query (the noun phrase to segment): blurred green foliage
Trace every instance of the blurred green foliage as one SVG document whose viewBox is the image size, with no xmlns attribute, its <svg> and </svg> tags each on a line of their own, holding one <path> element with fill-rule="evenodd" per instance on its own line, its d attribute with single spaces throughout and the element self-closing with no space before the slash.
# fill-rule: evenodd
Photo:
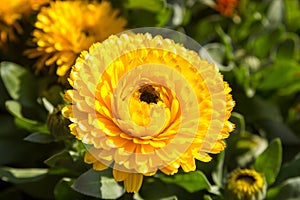
<svg viewBox="0 0 300 200">
<path fill-rule="evenodd" d="M 114 181 L 109 170 L 98 172 L 90 169 L 90 166 L 82 162 L 85 148 L 81 142 L 74 139 L 67 131 L 68 121 L 62 117 L 59 108 L 64 102 L 62 96 L 65 86 L 57 82 L 55 75 L 41 74 L 35 77 L 32 67 L 32 62 L 25 59 L 21 53 L 25 46 L 21 43 L 10 44 L 5 51 L 0 52 L 1 65 L 0 96 L 0 179 L 0 199 L 93 199 L 98 198 L 111 199 L 223 199 L 227 175 L 236 168 L 249 168 L 253 167 L 264 175 L 267 183 L 267 191 L 266 198 L 271 200 L 300 199 L 300 153 L 300 36 L 300 3 L 296 0 L 241 0 L 231 16 L 224 16 L 214 9 L 214 0 L 150 0 L 146 1 L 136 0 L 111 0 L 112 4 L 120 9 L 128 21 L 128 28 L 152 26 L 170 28 L 186 34 L 201 44 L 217 63 L 225 80 L 229 82 L 236 105 L 231 119 L 236 125 L 236 129 L 227 140 L 227 147 L 224 153 L 215 156 L 211 162 L 207 163 L 198 162 L 196 171 L 188 174 L 182 173 L 170 176 L 159 173 L 152 177 L 145 178 L 139 194 L 126 194 L 122 185 Z M 28 35 L 31 29 L 27 28 L 24 35 Z"/>
</svg>

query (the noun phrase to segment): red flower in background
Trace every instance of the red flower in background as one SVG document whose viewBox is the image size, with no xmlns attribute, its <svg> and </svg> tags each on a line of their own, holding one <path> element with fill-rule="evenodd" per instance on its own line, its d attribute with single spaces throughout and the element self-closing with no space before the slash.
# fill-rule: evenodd
<svg viewBox="0 0 300 200">
<path fill-rule="evenodd" d="M 238 0 L 217 0 L 216 4 L 215 9 L 221 13 L 222 15 L 227 16 L 231 16 L 233 14 L 234 10 L 237 6 L 238 2 Z"/>
</svg>

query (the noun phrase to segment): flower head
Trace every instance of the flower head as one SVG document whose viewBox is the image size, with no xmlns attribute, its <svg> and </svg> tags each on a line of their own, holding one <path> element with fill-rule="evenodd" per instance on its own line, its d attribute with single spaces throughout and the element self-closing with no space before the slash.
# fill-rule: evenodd
<svg viewBox="0 0 300 200">
<path fill-rule="evenodd" d="M 216 4 L 215 9 L 221 13 L 222 15 L 227 16 L 231 16 L 233 14 L 234 10 L 236 7 L 238 3 L 238 0 L 217 0 Z"/>
<path fill-rule="evenodd" d="M 250 169 L 238 169 L 233 172 L 230 175 L 227 181 L 227 188 L 226 188 L 230 194 L 231 199 L 245 200 L 256 199 L 262 199 L 261 196 L 263 192 L 265 185 L 263 176 L 254 170 Z"/>
<path fill-rule="evenodd" d="M 1 2 L 2 6 L 0 8 L 0 46 L 1 46 L 5 43 L 10 40 L 11 41 L 16 40 L 16 33 L 20 34 L 23 30 L 19 22 L 17 21 L 19 20 L 25 15 L 32 13 L 32 11 L 37 10 L 40 6 L 49 2 L 51 0 L 2 0 Z"/>
<path fill-rule="evenodd" d="M 123 30 L 127 20 L 119 16 L 119 11 L 112 8 L 109 2 L 103 0 L 101 3 L 85 1 L 54 1 L 56 2 L 51 2 L 50 7 L 43 8 L 37 17 L 37 21 L 35 24 L 35 29 L 33 32 L 33 41 L 37 47 L 33 49 L 30 49 L 24 52 L 31 58 L 39 57 L 36 67 L 38 72 L 40 70 L 45 66 L 54 66 L 55 63 L 58 67 L 56 73 L 60 76 L 64 76 L 69 70 L 74 63 L 80 52 L 89 48 L 93 43 L 104 40 L 112 34 L 115 34 Z"/>
<path fill-rule="evenodd" d="M 62 111 L 63 115 L 71 120 L 70 130 L 73 135 L 84 143 L 91 146 L 85 156 L 85 162 L 93 164 L 94 170 L 102 170 L 112 165 L 114 178 L 118 181 L 123 181 L 127 192 L 137 192 L 141 186 L 144 175 L 149 176 L 154 174 L 159 170 L 169 175 L 177 173 L 180 166 L 186 172 L 196 170 L 195 159 L 207 162 L 212 158 L 207 153 L 218 153 L 225 148 L 224 138 L 228 137 L 234 126 L 228 120 L 234 105 L 228 84 L 222 81 L 222 77 L 215 66 L 200 58 L 196 52 L 187 49 L 171 40 L 158 36 L 153 37 L 150 33 L 142 34 L 124 33 L 119 36 L 113 36 L 101 43 L 96 43 L 87 51 L 82 52 L 71 71 L 69 81 L 73 89 L 65 92 L 65 99 L 73 105 L 66 105 Z"/>
</svg>

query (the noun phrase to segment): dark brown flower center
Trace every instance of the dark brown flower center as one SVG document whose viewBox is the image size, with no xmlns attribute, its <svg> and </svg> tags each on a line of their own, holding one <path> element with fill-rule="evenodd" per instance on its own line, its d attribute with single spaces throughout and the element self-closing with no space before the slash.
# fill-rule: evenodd
<svg viewBox="0 0 300 200">
<path fill-rule="evenodd" d="M 250 184 L 253 184 L 256 180 L 253 176 L 246 174 L 243 174 L 239 175 L 236 179 L 236 181 L 240 180 L 246 182 Z"/>
<path fill-rule="evenodd" d="M 87 37 L 89 37 L 91 34 L 89 30 L 87 29 L 83 29 L 81 32 Z"/>
<path fill-rule="evenodd" d="M 159 95 L 157 91 L 155 91 L 155 89 L 150 85 L 146 85 L 142 86 L 139 90 L 140 94 L 140 101 L 143 101 L 149 104 L 151 103 L 155 103 L 155 104 L 157 103 L 159 99 Z"/>
</svg>

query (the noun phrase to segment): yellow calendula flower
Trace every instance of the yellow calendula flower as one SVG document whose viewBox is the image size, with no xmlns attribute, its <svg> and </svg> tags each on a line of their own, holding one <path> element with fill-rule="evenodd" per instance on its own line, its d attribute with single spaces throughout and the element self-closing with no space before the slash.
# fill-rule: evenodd
<svg viewBox="0 0 300 200">
<path fill-rule="evenodd" d="M 16 40 L 16 34 L 19 34 L 23 32 L 23 30 L 19 22 L 24 15 L 27 15 L 31 13 L 35 10 L 39 9 L 40 6 L 49 2 L 51 0 L 3 0 L 1 1 L 0 12 L 0 46 L 9 41 L 13 41 Z"/>
<path fill-rule="evenodd" d="M 111 35 L 123 31 L 126 24 L 126 20 L 119 16 L 119 11 L 112 8 L 109 2 L 103 0 L 101 3 L 85 1 L 54 1 L 56 2 L 51 2 L 50 7 L 43 8 L 37 17 L 37 21 L 35 24 L 35 29 L 33 32 L 33 43 L 38 47 L 25 51 L 29 58 L 34 58 L 39 57 L 36 66 L 38 72 L 45 66 L 54 66 L 55 63 L 58 67 L 56 73 L 60 76 L 64 76 L 69 70 L 82 50 L 86 50 L 94 43 L 104 40 Z"/>
<path fill-rule="evenodd" d="M 232 199 L 243 200 L 257 200 L 264 199 L 263 196 L 264 196 L 265 184 L 263 176 L 259 173 L 252 169 L 238 169 L 233 172 L 230 175 L 227 181 L 227 186 L 226 191 L 228 195 L 228 198 Z"/>
<path fill-rule="evenodd" d="M 87 145 L 88 151 L 85 156 L 85 162 L 93 164 L 94 170 L 102 170 L 111 165 L 115 180 L 123 181 L 127 192 L 137 192 L 142 184 L 143 176 L 152 176 L 159 170 L 166 174 L 171 175 L 177 173 L 180 167 L 186 172 L 196 170 L 195 159 L 206 162 L 212 160 L 208 153 L 218 153 L 226 147 L 223 138 L 227 138 L 235 126 L 228 121 L 235 102 L 229 93 L 231 90 L 227 83 L 223 81 L 222 77 L 215 66 L 200 58 L 195 51 L 189 50 L 171 40 L 158 35 L 154 37 L 148 33 L 142 34 L 124 33 L 119 36 L 112 36 L 103 42 L 94 44 L 88 51 L 83 51 L 73 67 L 70 74 L 69 82 L 73 88 L 65 93 L 65 99 L 72 104 L 63 107 L 62 114 L 71 121 L 70 130 L 73 135 Z"/>
</svg>

